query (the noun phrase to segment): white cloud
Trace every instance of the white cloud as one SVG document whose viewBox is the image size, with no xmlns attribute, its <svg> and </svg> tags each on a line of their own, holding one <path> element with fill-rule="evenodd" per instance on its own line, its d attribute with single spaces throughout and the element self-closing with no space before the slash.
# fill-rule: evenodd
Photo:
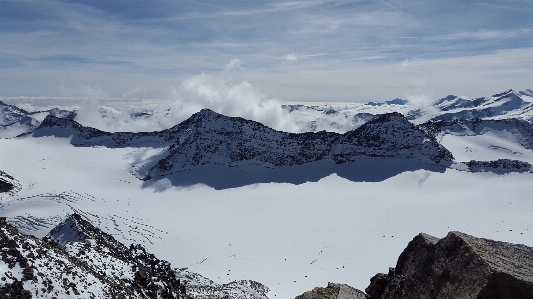
<svg viewBox="0 0 533 299">
<path fill-rule="evenodd" d="M 516 37 L 525 34 L 529 33 L 530 30 L 489 30 L 483 29 L 476 31 L 468 31 L 451 34 L 447 34 L 447 35 L 428 38 L 428 40 L 453 39 L 470 39 L 481 40 L 502 39 L 506 39 Z"/>
<path fill-rule="evenodd" d="M 225 65 L 224 70 L 227 72 L 229 72 L 237 70 L 242 70 L 241 63 L 242 62 L 238 59 L 232 59 L 230 62 Z"/>
<path fill-rule="evenodd" d="M 172 90 L 172 97 L 176 99 L 171 109 L 171 117 L 175 123 L 179 123 L 189 117 L 203 108 L 207 108 L 227 116 L 236 116 L 254 120 L 262 123 L 277 130 L 289 131 L 293 132 L 298 131 L 298 126 L 287 117 L 287 112 L 281 108 L 281 102 L 276 99 L 270 99 L 265 97 L 261 92 L 246 81 L 236 82 L 223 76 L 219 75 L 200 74 L 189 78 L 182 82 L 179 88 Z"/>
<path fill-rule="evenodd" d="M 287 61 L 294 62 L 292 61 L 297 61 L 298 59 L 295 53 L 291 53 L 289 54 L 288 54 L 285 56 L 285 60 Z"/>
</svg>

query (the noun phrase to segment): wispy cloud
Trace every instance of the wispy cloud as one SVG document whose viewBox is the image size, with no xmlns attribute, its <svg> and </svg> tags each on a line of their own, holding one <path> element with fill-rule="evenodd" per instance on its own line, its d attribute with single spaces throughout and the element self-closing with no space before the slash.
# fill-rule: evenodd
<svg viewBox="0 0 533 299">
<path fill-rule="evenodd" d="M 481 29 L 481 30 L 470 32 L 463 32 L 453 33 L 442 36 L 433 37 L 429 38 L 430 40 L 447 39 L 472 39 L 479 40 L 502 39 L 507 39 L 517 37 L 521 35 L 526 35 L 530 33 L 530 30 L 525 29 L 515 30 L 517 29 L 505 30 L 493 30 Z"/>
<path fill-rule="evenodd" d="M 340 99 L 367 100 L 390 99 L 399 96 L 396 92 L 402 90 L 404 72 L 415 69 L 426 76 L 440 70 L 420 71 L 418 65 L 442 60 L 467 62 L 496 53 L 533 49 L 533 33 L 530 17 L 533 11 L 527 0 L 493 1 L 489 6 L 457 1 L 349 0 L 240 1 L 220 0 L 161 0 L 154 3 L 141 2 L 71 1 L 50 0 L 46 1 L 3 1 L 0 13 L 0 68 L 1 95 L 57 95 L 60 85 L 70 86 L 74 89 L 84 86 L 99 86 L 111 96 L 122 96 L 137 88 L 147 97 L 166 97 L 169 90 L 195 74 L 219 72 L 233 58 L 240 62 L 233 66 L 232 76 L 251 82 L 267 95 L 285 100 L 304 98 L 318 100 Z M 468 73 L 458 66 L 452 78 L 463 78 Z M 485 76 L 477 85 L 490 86 L 494 77 Z M 370 93 L 363 90 L 379 90 L 380 97 L 368 99 Z M 502 10 L 496 6 L 522 7 L 522 10 Z M 441 86 L 452 86 L 442 81 Z"/>
</svg>

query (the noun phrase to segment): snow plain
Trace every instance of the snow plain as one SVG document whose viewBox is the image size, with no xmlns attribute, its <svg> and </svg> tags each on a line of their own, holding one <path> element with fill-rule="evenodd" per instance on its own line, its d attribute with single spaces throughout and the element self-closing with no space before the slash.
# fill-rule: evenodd
<svg viewBox="0 0 533 299">
<path fill-rule="evenodd" d="M 15 197 L 3 195 L 0 204 L 0 215 L 38 237 L 43 236 L 68 213 L 80 211 L 102 229 L 126 244 L 141 243 L 159 258 L 167 260 L 175 267 L 189 269 L 221 283 L 243 279 L 260 281 L 271 289 L 269 298 L 292 298 L 316 286 L 325 286 L 329 281 L 348 284 L 362 290 L 368 285 L 370 277 L 395 265 L 398 256 L 413 237 L 421 231 L 442 238 L 449 231 L 455 230 L 481 237 L 533 246 L 533 173 L 497 175 L 490 173 L 471 173 L 450 169 L 441 174 L 423 170 L 405 172 L 381 182 L 352 182 L 333 174 L 318 181 L 301 184 L 257 184 L 222 190 L 215 190 L 206 186 L 173 187 L 161 180 L 162 186 L 146 186 L 129 172 L 138 159 L 158 149 L 136 148 L 73 147 L 67 138 L 43 137 L 23 137 L 11 139 L 0 139 L 0 168 L 20 181 L 24 187 Z M 477 140 L 445 135 L 442 143 L 449 148 L 459 161 L 470 157 L 467 148 L 476 148 L 479 155 L 488 156 L 494 149 L 488 138 Z M 533 154 L 530 150 L 513 149 L 514 144 L 505 144 L 505 148 L 521 153 L 520 160 L 533 162 Z"/>
</svg>

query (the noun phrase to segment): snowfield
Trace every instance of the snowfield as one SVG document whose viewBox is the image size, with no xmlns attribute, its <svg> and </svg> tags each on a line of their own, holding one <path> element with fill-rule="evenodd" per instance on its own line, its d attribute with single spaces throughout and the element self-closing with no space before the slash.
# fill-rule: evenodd
<svg viewBox="0 0 533 299">
<path fill-rule="evenodd" d="M 43 237 L 65 216 L 77 211 L 103 230 L 126 244 L 140 243 L 159 258 L 167 260 L 175 267 L 197 272 L 219 283 L 248 279 L 259 281 L 270 288 L 269 298 L 292 298 L 316 286 L 322 286 L 332 281 L 364 289 L 373 275 L 378 272 L 386 272 L 414 235 L 423 232 L 439 237 L 445 236 L 448 231 L 455 230 L 480 237 L 533 246 L 533 200 L 533 174 L 528 172 L 499 175 L 491 173 L 473 173 L 449 169 L 442 173 L 421 170 L 404 172 L 381 182 L 352 182 L 333 174 L 318 181 L 298 185 L 277 183 L 248 185 L 243 187 L 219 190 L 202 185 L 174 187 L 164 179 L 148 187 L 130 173 L 132 167 L 150 152 L 158 152 L 158 148 L 73 147 L 69 138 L 42 137 L 36 138 L 30 136 L 13 139 L 0 139 L 0 168 L 21 182 L 22 190 L 15 195 L 2 194 L 0 215 L 30 234 Z M 477 153 L 485 158 L 493 151 L 500 151 L 502 147 L 516 153 L 507 154 L 531 163 L 533 154 L 514 143 L 490 143 L 490 135 L 470 136 L 463 140 L 447 134 L 443 139 L 443 145 L 449 148 L 459 161 L 473 158 L 465 148 L 477 149 Z"/>
<path fill-rule="evenodd" d="M 323 144 L 312 136 L 341 137 L 331 133 L 314 133 L 283 139 L 285 133 L 205 111 L 197 115 L 200 121 L 215 120 L 196 127 L 197 137 L 177 125 L 183 111 L 173 116 L 173 109 L 182 105 L 151 101 L 108 101 L 104 107 L 90 101 L 76 106 L 72 101 L 52 99 L 17 99 L 1 104 L 0 175 L 16 188 L 0 195 L 0 215 L 24 233 L 42 237 L 70 214 L 77 213 L 127 246 L 140 243 L 158 258 L 169 261 L 183 275 L 202 274 L 195 283 L 210 279 L 219 284 L 248 279 L 260 282 L 270 289 L 268 298 L 291 298 L 329 282 L 344 283 L 364 291 L 374 273 L 388 271 L 411 239 L 420 232 L 443 238 L 449 231 L 458 231 L 479 237 L 533 246 L 533 172 L 526 162 L 533 164 L 533 93 L 509 91 L 491 97 L 473 98 L 449 96 L 424 106 L 397 99 L 386 103 L 317 103 L 310 105 L 295 104 L 273 109 L 277 128 L 291 127 L 297 132 L 348 132 L 341 143 Z M 288 163 L 303 153 L 312 161 L 309 149 L 298 151 L 302 137 L 308 144 L 346 150 L 348 160 L 332 159 L 336 151 L 326 152 L 324 159 L 299 165 Z M 162 168 L 157 178 L 145 181 L 158 161 L 168 156 L 172 167 Z M 109 131 L 149 132 L 174 127 L 156 134 L 107 133 L 85 128 L 81 125 Z M 430 146 L 445 146 L 442 165 L 431 152 Z M 0 276 L 19 271 L 0 262 Z M 59 116 L 35 133 L 29 133 L 46 121 L 46 115 Z M 256 114 L 264 118 L 268 116 L 260 104 Z M 241 152 L 245 145 L 261 154 Z M 526 168 L 510 169 L 508 165 L 518 165 L 517 159 Z M 493 160 L 499 160 L 494 169 L 486 168 Z M 277 150 L 281 160 L 270 160 Z M 182 146 L 188 158 L 176 149 Z M 399 111 L 384 118 L 378 115 Z M 189 166 L 180 169 L 180 160 Z M 418 125 L 433 120 L 415 128 L 407 120 Z M 368 153 L 362 144 L 371 145 Z M 12 138 L 21 132 L 28 134 Z"/>
</svg>

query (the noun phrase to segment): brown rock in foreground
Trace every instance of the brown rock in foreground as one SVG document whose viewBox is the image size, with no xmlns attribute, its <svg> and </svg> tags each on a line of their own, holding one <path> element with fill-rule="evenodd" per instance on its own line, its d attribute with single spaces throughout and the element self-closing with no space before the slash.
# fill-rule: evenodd
<svg viewBox="0 0 533 299">
<path fill-rule="evenodd" d="M 305 293 L 296 297 L 295 299 L 365 299 L 366 297 L 365 293 L 361 291 L 351 287 L 345 284 L 336 284 L 330 282 L 326 288 L 319 287 L 315 287 L 312 291 L 305 292 Z"/>
<path fill-rule="evenodd" d="M 433 299 L 448 298 L 475 298 L 494 299 L 498 298 L 533 299 L 533 248 L 522 245 L 508 243 L 479 238 L 458 232 L 450 232 L 445 238 L 440 239 L 424 234 L 420 234 L 414 238 L 400 256 L 395 269 L 390 269 L 388 275 L 378 274 L 371 279 L 371 284 L 366 290 L 370 299 L 429 298 Z"/>
<path fill-rule="evenodd" d="M 365 290 L 367 299 L 501 299 L 533 299 L 533 248 L 528 246 L 496 241 L 474 237 L 460 232 L 450 232 L 445 238 L 439 239 L 423 233 L 416 236 L 408 245 L 399 257 L 396 268 L 390 268 L 388 274 L 380 273 L 371 278 L 371 283 Z M 327 288 L 332 290 L 331 283 L 326 289 L 318 288 L 297 297 L 297 299 L 327 299 L 331 298 L 340 299 L 334 292 L 326 292 Z M 362 297 L 352 298 L 365 298 L 363 293 Z"/>
</svg>

